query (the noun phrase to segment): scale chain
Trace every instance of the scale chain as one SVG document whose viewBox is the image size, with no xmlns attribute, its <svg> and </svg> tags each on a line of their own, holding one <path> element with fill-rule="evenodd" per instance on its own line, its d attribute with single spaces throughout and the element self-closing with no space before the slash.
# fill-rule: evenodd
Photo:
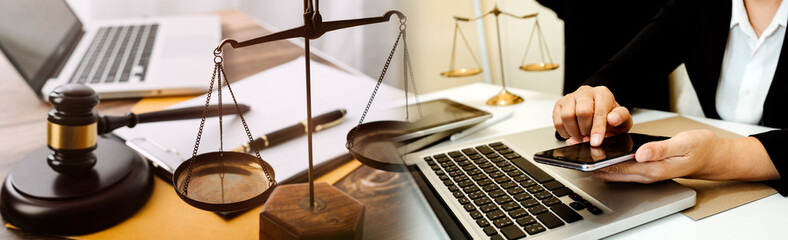
<svg viewBox="0 0 788 240">
<path fill-rule="evenodd" d="M 192 173 L 195 158 L 197 154 L 200 143 L 201 137 L 206 119 L 207 112 L 210 101 L 211 96 L 217 73 L 219 71 L 221 60 L 218 62 L 215 61 L 215 65 L 213 73 L 207 95 L 205 106 L 203 111 L 200 125 L 196 139 L 192 157 L 188 169 L 186 178 L 182 187 L 182 191 L 184 196 L 186 196 L 188 192 L 188 187 Z"/>
<path fill-rule="evenodd" d="M 415 77 L 411 63 L 407 42 L 406 34 L 403 30 L 403 58 L 405 59 L 406 65 L 403 67 L 407 69 L 407 73 L 410 77 L 411 83 L 413 89 L 414 97 L 416 102 L 419 115 L 419 119 L 423 119 L 423 113 L 419 96 L 416 84 Z"/>
<path fill-rule="evenodd" d="M 381 74 L 378 79 L 376 85 L 366 106 L 359 121 L 358 126 L 354 130 L 353 135 L 349 141 L 346 145 L 347 148 L 352 148 L 355 143 L 355 139 L 357 136 L 361 126 L 374 100 L 376 94 L 384 78 L 396 49 L 401 38 L 403 34 L 404 30 L 401 30 L 397 37 L 393 47 L 389 54 L 382 70 Z"/>
<path fill-rule="evenodd" d="M 223 66 L 219 66 L 219 73 L 223 76 L 227 87 L 236 108 L 236 110 L 243 125 L 248 138 L 251 143 L 254 139 L 250 131 L 247 123 L 240 110 L 240 107 L 238 106 L 236 98 L 224 71 Z M 274 180 L 271 178 L 270 174 L 259 153 L 259 150 L 255 148 L 254 151 L 260 165 L 263 170 L 269 185 L 270 186 L 274 184 Z"/>
</svg>

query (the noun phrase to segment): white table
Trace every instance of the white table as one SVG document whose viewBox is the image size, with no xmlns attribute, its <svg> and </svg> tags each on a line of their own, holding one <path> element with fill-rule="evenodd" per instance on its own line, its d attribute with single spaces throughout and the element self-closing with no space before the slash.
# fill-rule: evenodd
<svg viewBox="0 0 788 240">
<path fill-rule="evenodd" d="M 679 212 L 614 235 L 609 239 L 707 239 L 712 238 L 735 239 L 764 239 L 787 238 L 783 228 L 788 219 L 788 198 L 775 194 L 759 200 L 697 221 L 695 221 Z M 444 142 L 437 146 L 442 146 L 475 139 L 499 136 L 524 131 L 552 126 L 551 116 L 554 103 L 560 96 L 519 89 L 508 88 L 508 90 L 525 98 L 525 102 L 510 106 L 498 107 L 485 105 L 486 100 L 499 92 L 501 87 L 482 83 L 476 83 L 422 95 L 422 101 L 441 98 L 446 98 L 496 114 L 502 114 L 514 110 L 514 117 L 453 142 Z M 695 117 L 688 117 L 703 123 L 745 136 L 769 130 L 769 128 Z M 636 109 L 633 113 L 634 123 L 640 123 L 675 116 L 675 113 Z"/>
</svg>

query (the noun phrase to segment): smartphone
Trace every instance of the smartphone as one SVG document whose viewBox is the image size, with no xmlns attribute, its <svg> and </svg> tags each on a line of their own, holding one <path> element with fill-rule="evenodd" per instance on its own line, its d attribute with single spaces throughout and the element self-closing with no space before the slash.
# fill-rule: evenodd
<svg viewBox="0 0 788 240">
<path fill-rule="evenodd" d="M 647 135 L 634 133 L 628 133 L 605 138 L 599 147 L 592 147 L 589 142 L 580 143 L 539 152 L 534 155 L 534 160 L 539 163 L 557 166 L 572 169 L 588 172 L 596 170 L 626 161 L 635 159 L 635 153 L 639 147 L 648 142 L 657 141 L 668 139 L 668 137 Z"/>
</svg>

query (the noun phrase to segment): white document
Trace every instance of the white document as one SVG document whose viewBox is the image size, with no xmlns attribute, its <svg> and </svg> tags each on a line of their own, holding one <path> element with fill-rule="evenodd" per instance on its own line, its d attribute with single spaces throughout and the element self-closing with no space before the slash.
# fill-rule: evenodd
<svg viewBox="0 0 788 240">
<path fill-rule="evenodd" d="M 252 107 L 244 116 L 254 138 L 282 128 L 296 124 L 306 119 L 306 88 L 304 64 L 305 58 L 301 57 L 297 59 L 231 84 L 239 104 L 246 104 Z M 347 133 L 357 125 L 377 81 L 368 77 L 352 75 L 313 61 L 311 65 L 312 87 L 312 116 L 343 108 L 348 111 L 342 124 L 314 133 L 313 138 L 314 165 L 317 165 L 325 161 L 349 153 L 345 146 Z M 173 171 L 178 167 L 179 163 L 191 158 L 201 119 L 186 120 L 141 124 L 133 128 L 121 128 L 113 132 L 126 140 L 127 144 L 160 165 L 165 163 Z M 260 151 L 261 157 L 273 167 L 277 182 L 283 181 L 306 169 L 308 165 L 307 137 L 303 136 L 279 145 Z M 404 120 L 404 113 L 397 114 L 385 110 L 404 104 L 404 91 L 382 84 L 379 89 L 365 122 L 380 120 Z M 229 151 L 249 141 L 240 120 L 236 115 L 223 116 L 224 150 Z M 218 117 L 206 118 L 198 154 L 219 150 L 219 138 Z M 206 95 L 175 105 L 169 108 L 204 106 Z M 223 104 L 233 103 L 231 96 L 224 85 Z M 215 89 L 210 104 L 217 104 L 218 96 Z M 211 76 L 205 76 L 204 83 L 208 85 Z"/>
</svg>

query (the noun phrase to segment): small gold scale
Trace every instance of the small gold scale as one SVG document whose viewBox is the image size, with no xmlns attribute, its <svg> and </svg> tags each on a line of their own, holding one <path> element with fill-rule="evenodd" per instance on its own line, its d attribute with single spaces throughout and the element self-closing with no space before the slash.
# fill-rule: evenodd
<svg viewBox="0 0 788 240">
<path fill-rule="evenodd" d="M 327 32 L 352 27 L 389 21 L 395 14 L 400 20 L 399 33 L 357 126 L 348 133 L 346 147 L 355 158 L 363 162 L 384 161 L 392 156 L 379 160 L 376 152 L 365 146 L 374 146 L 381 142 L 387 143 L 391 133 L 401 132 L 409 126 L 407 106 L 405 121 L 388 121 L 364 123 L 364 119 L 368 113 L 399 43 L 402 42 L 405 86 L 405 104 L 408 105 L 408 79 L 410 79 L 421 119 L 422 114 L 407 46 L 406 35 L 405 15 L 397 11 L 388 11 L 383 16 L 357 19 L 324 22 L 319 11 L 319 0 L 304 0 L 303 26 L 240 42 L 230 39 L 223 40 L 213 52 L 215 65 L 205 105 L 192 156 L 177 168 L 172 179 L 176 192 L 187 204 L 200 209 L 216 212 L 232 212 L 245 210 L 266 202 L 260 215 L 260 237 L 273 239 L 292 238 L 320 238 L 325 235 L 354 238 L 346 233 L 360 235 L 363 224 L 363 205 L 329 184 L 314 184 L 313 169 L 312 134 L 313 130 L 311 106 L 310 40 L 318 38 Z M 238 108 L 236 97 L 224 72 L 222 52 L 225 45 L 237 48 L 296 37 L 304 38 L 305 57 L 308 160 L 308 187 L 303 184 L 290 184 L 277 186 L 272 167 L 261 158 L 258 150 L 254 149 L 254 155 L 223 150 L 222 107 L 222 84 L 226 85 L 234 104 Z M 218 83 L 219 123 L 219 151 L 197 154 L 215 83 Z M 249 141 L 253 140 L 251 132 L 240 110 L 237 112 Z M 322 199 L 315 197 L 315 192 L 322 195 Z M 322 227 L 315 231 L 317 225 Z"/>
<path fill-rule="evenodd" d="M 456 77 L 465 77 L 479 74 L 483 71 L 479 62 L 472 50 L 460 26 L 460 22 L 469 22 L 479 20 L 489 15 L 494 15 L 495 19 L 499 58 L 501 75 L 502 89 L 497 95 L 489 99 L 486 103 L 487 105 L 502 106 L 515 104 L 525 101 L 522 97 L 518 96 L 507 91 L 504 74 L 503 59 L 499 21 L 499 15 L 503 14 L 518 19 L 525 19 L 534 18 L 534 24 L 526 45 L 526 50 L 519 68 L 524 71 L 545 71 L 557 69 L 559 64 L 554 63 L 550 53 L 537 17 L 538 13 L 519 16 L 509 13 L 501 11 L 496 5 L 492 10 L 480 16 L 473 18 L 469 18 L 454 16 L 455 26 L 451 57 L 450 58 L 449 70 L 441 73 L 441 76 L 453 78 Z M 463 43 L 474 61 L 476 67 L 460 68 L 455 67 L 457 39 L 458 35 L 462 39 Z M 525 63 L 532 45 L 535 36 L 542 61 L 535 63 Z"/>
</svg>

